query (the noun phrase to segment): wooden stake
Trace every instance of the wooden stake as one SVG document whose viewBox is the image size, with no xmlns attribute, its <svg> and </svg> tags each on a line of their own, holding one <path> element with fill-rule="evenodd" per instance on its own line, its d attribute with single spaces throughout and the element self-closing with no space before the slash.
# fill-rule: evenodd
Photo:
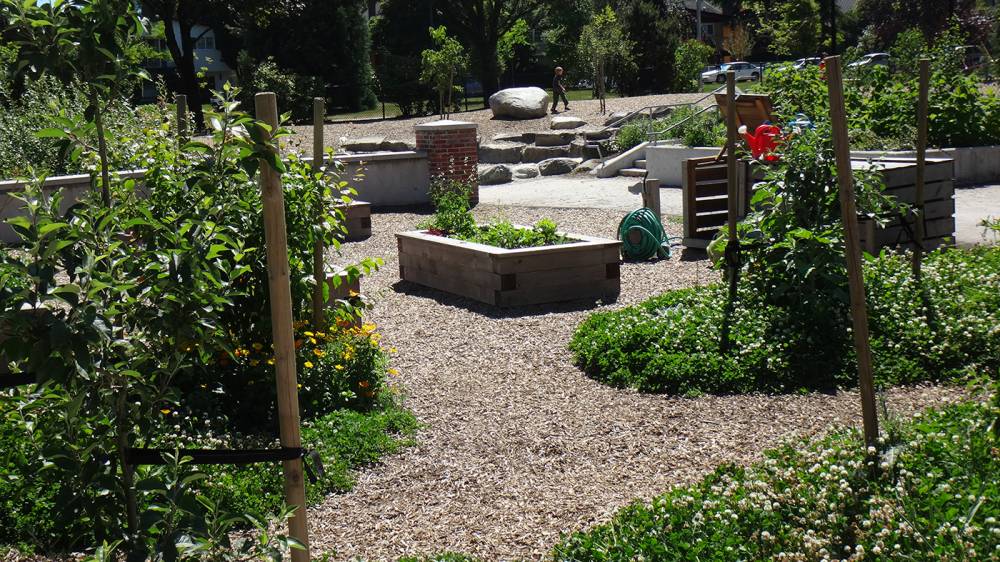
<svg viewBox="0 0 1000 562">
<path fill-rule="evenodd" d="M 739 267 L 739 244 L 737 236 L 737 227 L 740 196 L 738 191 L 736 151 L 737 134 L 736 97 L 736 82 L 735 71 L 729 70 L 726 74 L 727 85 L 726 96 L 726 110 L 727 140 L 725 148 L 727 169 L 727 207 L 728 241 L 725 251 L 725 263 L 729 286 L 728 298 L 722 332 L 721 350 L 728 351 L 731 345 L 730 337 L 731 321 L 737 299 Z"/>
<path fill-rule="evenodd" d="M 643 201 L 643 206 L 651 210 L 662 223 L 661 203 L 660 196 L 660 181 L 657 179 L 648 179 L 644 182 L 642 195 Z"/>
<path fill-rule="evenodd" d="M 313 254 L 313 272 L 315 284 L 312 297 L 312 325 L 314 329 L 321 330 L 325 327 L 325 322 L 323 290 L 326 285 L 326 278 L 324 260 L 325 247 L 322 238 L 318 238 L 314 243 Z M 321 173 L 324 161 L 324 140 L 325 98 L 318 97 L 313 99 L 313 156 L 312 167 L 314 174 Z M 317 204 L 314 215 L 317 221 L 325 220 L 324 213 L 329 212 L 324 208 L 322 193 L 317 197 Z"/>
<path fill-rule="evenodd" d="M 280 440 L 282 448 L 300 448 L 301 443 L 291 296 L 287 238 L 281 175 L 269 164 L 263 161 L 260 170 L 268 278 L 275 363 Z M 286 503 L 299 508 L 289 522 L 289 534 L 306 546 L 304 550 L 292 549 L 293 562 L 309 562 L 307 521 L 302 458 L 283 461 L 284 482 Z M 267 92 L 255 94 L 256 117 L 271 127 L 273 132 L 279 126 L 275 93 Z"/>
<path fill-rule="evenodd" d="M 186 142 L 188 136 L 187 115 L 187 96 L 183 94 L 177 94 L 175 99 L 176 107 L 176 116 L 177 122 L 179 143 L 182 144 Z"/>
<path fill-rule="evenodd" d="M 878 429 L 869 338 L 865 290 L 863 283 L 858 221 L 853 183 L 843 87 L 841 61 L 839 55 L 825 58 L 830 105 L 830 115 L 839 187 L 839 194 L 846 241 L 846 256 L 854 340 L 858 365 L 865 442 L 868 447 L 878 447 Z"/>
<path fill-rule="evenodd" d="M 915 187 L 916 191 L 915 202 L 915 235 L 912 266 L 914 278 L 920 280 L 922 273 L 923 245 L 925 237 L 925 180 L 928 116 L 928 92 L 929 88 L 930 60 L 922 57 L 919 62 L 919 90 L 917 124 L 916 156 L 917 162 Z"/>
</svg>

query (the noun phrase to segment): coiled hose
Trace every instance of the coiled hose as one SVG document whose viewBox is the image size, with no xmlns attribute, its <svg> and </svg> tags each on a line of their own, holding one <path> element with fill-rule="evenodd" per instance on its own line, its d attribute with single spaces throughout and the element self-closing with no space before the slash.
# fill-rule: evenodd
<svg viewBox="0 0 1000 562">
<path fill-rule="evenodd" d="M 653 211 L 648 208 L 641 208 L 626 215 L 619 225 L 617 237 L 622 243 L 622 252 L 624 258 L 632 260 L 646 260 L 654 256 L 662 258 L 669 258 L 671 254 L 670 239 L 666 234 L 659 219 Z"/>
</svg>

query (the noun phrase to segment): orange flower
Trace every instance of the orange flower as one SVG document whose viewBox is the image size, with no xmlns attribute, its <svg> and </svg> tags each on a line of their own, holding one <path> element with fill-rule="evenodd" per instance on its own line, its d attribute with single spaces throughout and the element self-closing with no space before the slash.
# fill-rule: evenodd
<svg viewBox="0 0 1000 562">
<path fill-rule="evenodd" d="M 358 382 L 358 384 L 360 388 L 368 388 L 370 385 L 369 381 L 365 380 L 363 380 Z"/>
</svg>

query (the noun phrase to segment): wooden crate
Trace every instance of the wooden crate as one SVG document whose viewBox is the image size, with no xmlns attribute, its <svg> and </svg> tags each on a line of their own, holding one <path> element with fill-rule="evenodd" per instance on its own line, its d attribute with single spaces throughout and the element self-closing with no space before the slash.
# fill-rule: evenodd
<svg viewBox="0 0 1000 562">
<path fill-rule="evenodd" d="M 565 234 L 578 242 L 559 245 L 510 250 L 433 235 L 421 230 L 397 234 L 400 266 L 400 277 L 404 280 L 456 294 L 496 306 L 519 306 L 588 298 L 615 299 L 620 291 L 620 241 L 573 234 Z"/>
<path fill-rule="evenodd" d="M 340 209 L 344 214 L 344 223 L 347 229 L 345 241 L 357 241 L 366 239 L 370 237 L 372 233 L 371 220 L 371 206 L 368 202 L 360 201 L 354 201 L 349 205 L 338 205 L 336 208 Z"/>
<path fill-rule="evenodd" d="M 728 203 L 726 162 L 713 156 L 686 160 L 682 194 L 684 226 L 683 244 L 688 247 L 704 249 L 727 222 Z M 926 249 L 935 248 L 953 241 L 955 229 L 954 211 L 953 159 L 927 159 L 925 171 L 925 197 L 926 227 L 924 245 Z M 916 164 L 914 160 L 897 159 L 873 161 L 852 160 L 852 169 L 866 169 L 876 166 L 883 175 L 886 193 L 905 203 L 915 204 Z M 860 217 L 861 240 L 863 248 L 871 254 L 884 247 L 913 247 L 908 233 L 914 229 L 912 219 L 906 227 L 896 216 L 883 229 L 870 220 Z M 738 217 L 745 216 L 754 185 L 764 174 L 763 167 L 750 168 L 748 162 L 740 160 L 737 164 L 737 184 L 741 187 L 737 204 Z"/>
</svg>

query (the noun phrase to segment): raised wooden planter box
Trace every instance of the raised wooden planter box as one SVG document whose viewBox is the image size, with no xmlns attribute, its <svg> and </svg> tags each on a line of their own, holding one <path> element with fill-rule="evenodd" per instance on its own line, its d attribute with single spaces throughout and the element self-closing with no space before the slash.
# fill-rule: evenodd
<svg viewBox="0 0 1000 562">
<path fill-rule="evenodd" d="M 371 220 L 371 206 L 368 202 L 360 201 L 353 201 L 349 206 L 339 205 L 335 207 L 344 212 L 344 222 L 347 232 L 345 239 L 347 241 L 357 241 L 366 239 L 370 237 L 372 233 Z"/>
<path fill-rule="evenodd" d="M 518 306 L 590 298 L 615 299 L 620 291 L 620 241 L 566 233 L 577 242 L 559 245 L 510 250 L 428 234 L 425 230 L 397 233 L 400 265 L 400 277 L 404 280 L 463 296 L 495 306 Z"/>
</svg>

